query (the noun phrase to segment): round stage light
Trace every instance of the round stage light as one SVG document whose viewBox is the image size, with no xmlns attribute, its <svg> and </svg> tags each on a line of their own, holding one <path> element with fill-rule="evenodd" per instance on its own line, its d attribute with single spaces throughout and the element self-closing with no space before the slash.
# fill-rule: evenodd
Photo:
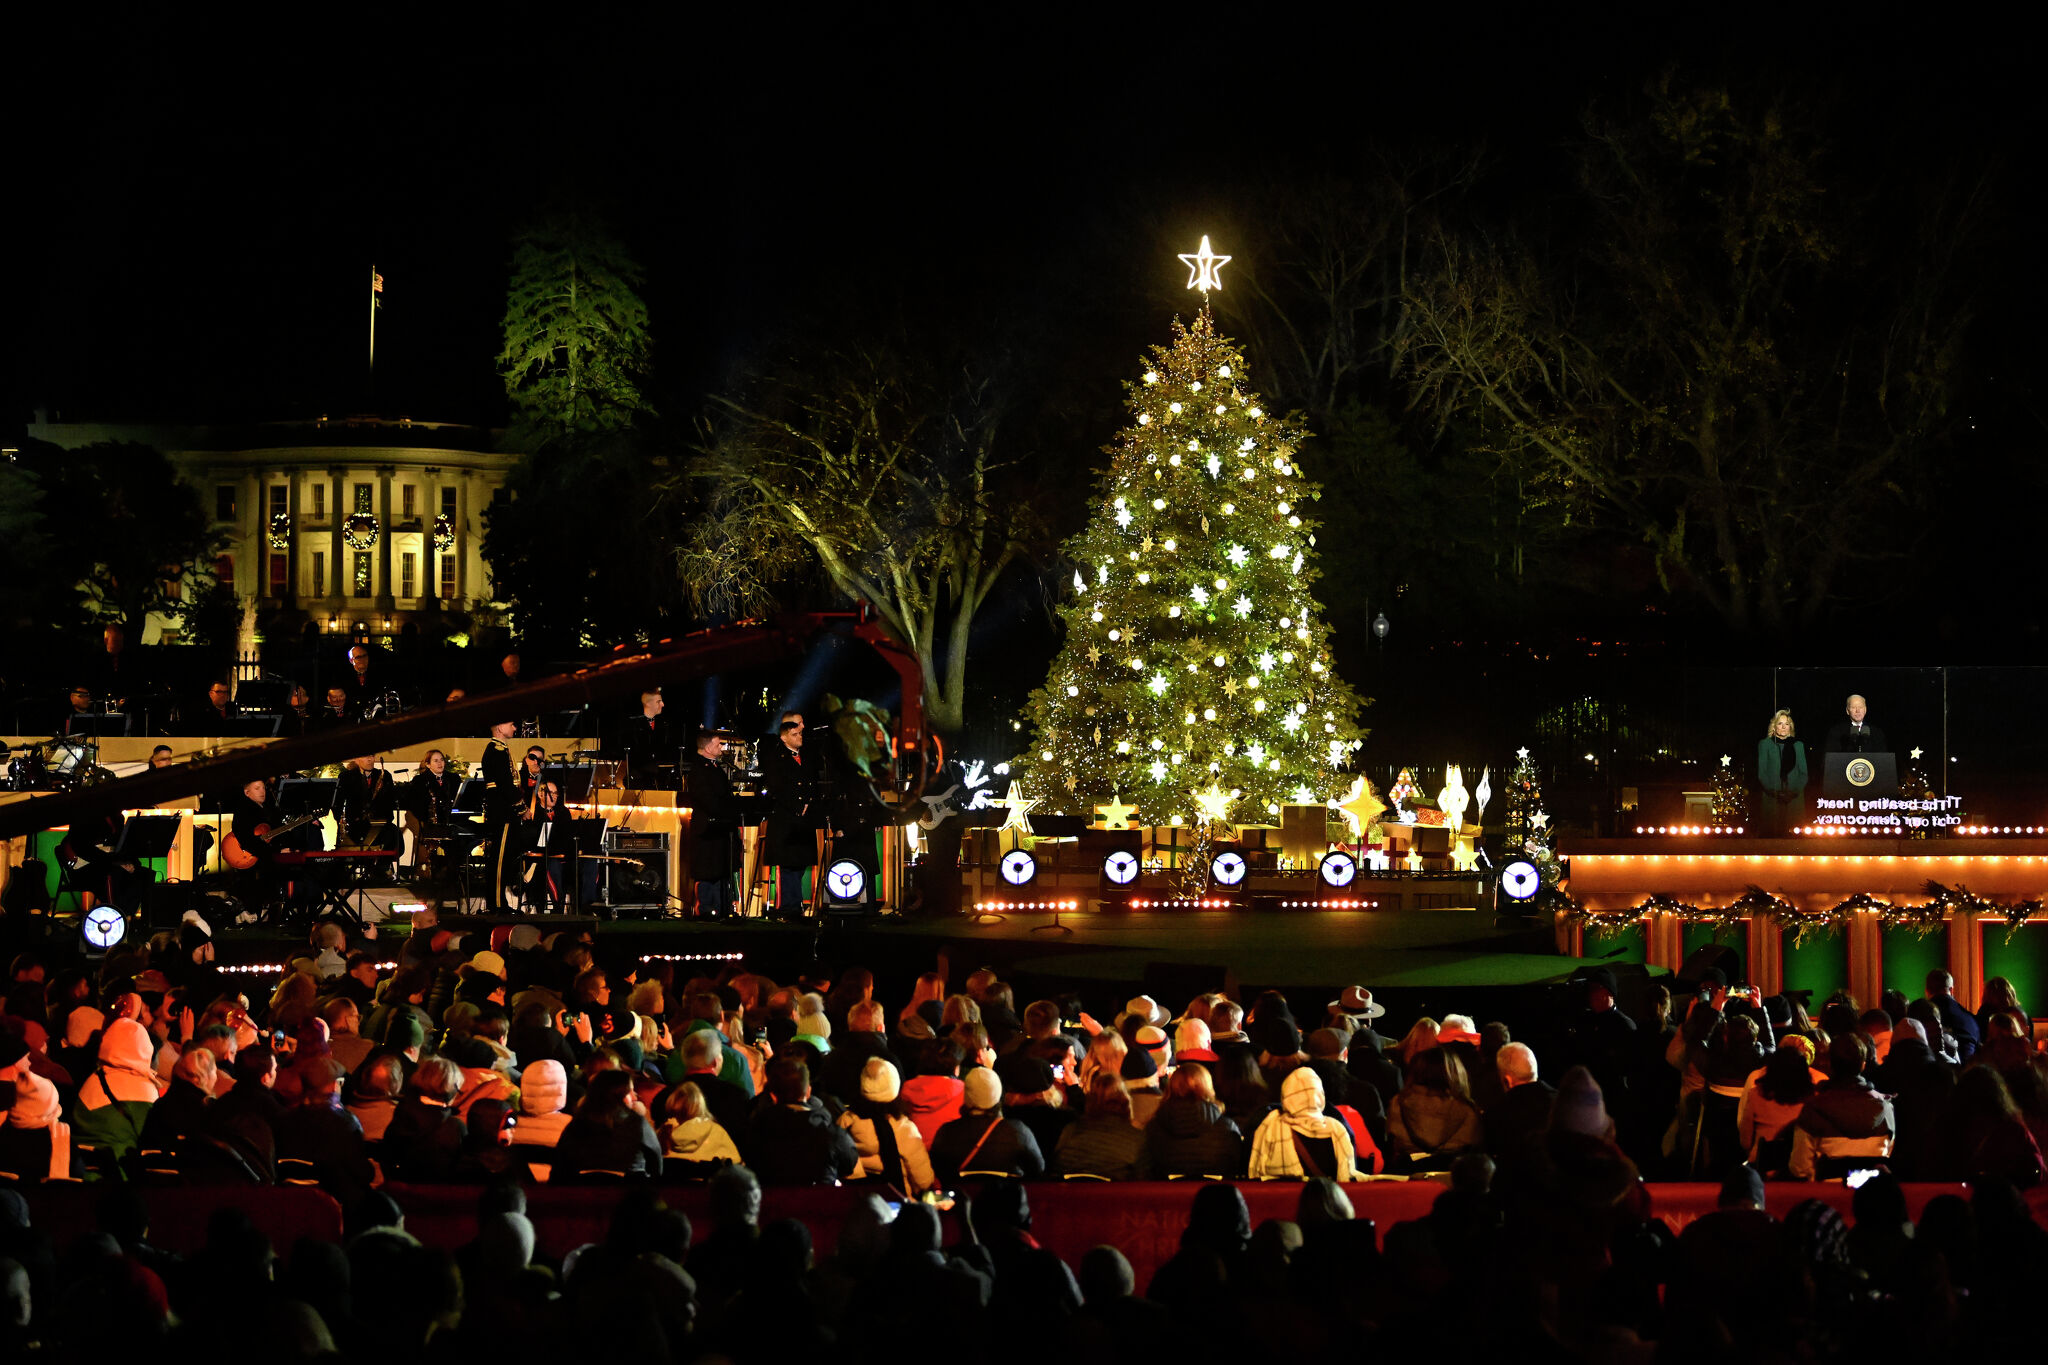
<svg viewBox="0 0 2048 1365">
<path fill-rule="evenodd" d="M 102 904 L 87 912 L 82 925 L 82 934 L 89 947 L 102 951 L 110 950 L 119 944 L 125 936 L 126 926 L 125 918 L 119 910 Z"/>
<path fill-rule="evenodd" d="M 1526 860 L 1515 860 L 1505 865 L 1501 871 L 1500 884 L 1502 891 L 1511 899 L 1518 901 L 1528 901 L 1536 895 L 1541 885 L 1540 873 L 1532 863 Z"/>
<path fill-rule="evenodd" d="M 868 872 L 862 864 L 852 859 L 839 859 L 829 865 L 826 872 L 826 889 L 829 896 L 836 900 L 857 900 L 862 896 L 867 886 Z"/>
<path fill-rule="evenodd" d="M 1328 886 L 1338 888 L 1350 885 L 1356 877 L 1357 867 L 1355 860 L 1348 854 L 1340 851 L 1325 853 L 1319 864 L 1318 872 L 1321 879 Z"/>
<path fill-rule="evenodd" d="M 1034 880 L 1038 870 L 1036 859 L 1030 852 L 1017 848 L 1006 854 L 999 864 L 999 872 L 1006 883 L 1018 887 L 1026 886 Z"/>
<path fill-rule="evenodd" d="M 1119 886 L 1129 886 L 1138 876 L 1142 866 L 1134 854 L 1124 850 L 1118 850 L 1111 853 L 1105 858 L 1102 869 L 1104 877 L 1113 884 Z"/>
<path fill-rule="evenodd" d="M 1232 849 L 1220 853 L 1212 860 L 1211 869 L 1212 879 L 1220 886 L 1235 886 L 1242 882 L 1247 872 L 1247 866 L 1241 854 Z"/>
</svg>

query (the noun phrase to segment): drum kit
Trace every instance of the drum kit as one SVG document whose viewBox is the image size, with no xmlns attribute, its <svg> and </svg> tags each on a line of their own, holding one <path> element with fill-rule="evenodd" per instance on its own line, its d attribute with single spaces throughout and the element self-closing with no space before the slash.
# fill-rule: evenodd
<svg viewBox="0 0 2048 1365">
<path fill-rule="evenodd" d="M 14 753 L 7 765 L 4 783 L 0 787 L 13 792 L 68 792 L 112 779 L 115 774 L 98 765 L 99 746 L 95 739 L 82 736 L 57 736 L 38 743 L 24 745 Z"/>
</svg>

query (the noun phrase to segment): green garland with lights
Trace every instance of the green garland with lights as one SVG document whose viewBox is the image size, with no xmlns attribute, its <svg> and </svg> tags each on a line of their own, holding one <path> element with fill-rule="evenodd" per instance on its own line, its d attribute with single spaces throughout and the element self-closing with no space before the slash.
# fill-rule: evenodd
<svg viewBox="0 0 2048 1365">
<path fill-rule="evenodd" d="M 1939 930 L 1951 914 L 1996 916 L 2007 925 L 2007 942 L 2045 906 L 2039 899 L 2000 903 L 1958 888 L 1931 881 L 1926 884 L 1929 901 L 1916 905 L 1891 902 L 1859 892 L 1825 911 L 1805 911 L 1753 884 L 1739 897 L 1724 906 L 1698 906 L 1664 893 L 1654 893 L 1632 907 L 1615 910 L 1589 908 L 1562 890 L 1541 892 L 1535 903 L 1539 910 L 1559 914 L 1565 921 L 1587 924 L 1616 924 L 1654 915 L 1672 915 L 1693 923 L 1723 924 L 1769 915 L 1791 931 L 1795 948 L 1813 933 L 1837 933 L 1858 913 L 1874 913 L 1883 928 L 1903 928 L 1924 937 Z"/>
<path fill-rule="evenodd" d="M 1141 381 L 1127 387 L 1132 420 L 1111 447 L 1094 519 L 1064 549 L 1073 570 L 1071 597 L 1059 607 L 1066 640 L 1047 681 L 1026 704 L 1031 746 L 1016 766 L 1049 807 L 1083 812 L 1118 793 L 1158 826 L 1179 815 L 1210 823 L 1274 823 L 1283 802 L 1324 802 L 1346 790 L 1344 771 L 1362 738 L 1359 697 L 1333 673 L 1325 613 L 1315 596 L 1317 523 L 1307 510 L 1322 494 L 1295 461 L 1306 431 L 1297 418 L 1269 413 L 1249 385 L 1244 357 L 1215 327 L 1206 303 L 1189 324 L 1175 323 L 1172 345 L 1155 348 Z"/>
</svg>

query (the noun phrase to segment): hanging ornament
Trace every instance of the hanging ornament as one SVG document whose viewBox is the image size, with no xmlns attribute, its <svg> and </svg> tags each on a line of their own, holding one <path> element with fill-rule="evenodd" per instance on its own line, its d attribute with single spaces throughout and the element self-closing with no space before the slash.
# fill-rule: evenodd
<svg viewBox="0 0 2048 1365">
<path fill-rule="evenodd" d="M 1463 783 L 1461 767 L 1451 764 L 1447 769 L 1445 786 L 1438 794 L 1438 807 L 1443 812 L 1454 839 L 1462 825 L 1465 811 L 1469 808 L 1470 796 Z"/>
<path fill-rule="evenodd" d="M 1485 809 L 1493 793 L 1490 784 L 1490 767 L 1483 768 L 1482 775 L 1475 792 L 1478 816 L 1483 821 Z"/>
</svg>

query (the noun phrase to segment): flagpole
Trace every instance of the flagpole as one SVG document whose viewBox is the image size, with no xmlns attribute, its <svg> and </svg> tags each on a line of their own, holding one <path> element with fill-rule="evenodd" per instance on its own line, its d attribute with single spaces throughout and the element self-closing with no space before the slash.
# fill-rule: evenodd
<svg viewBox="0 0 2048 1365">
<path fill-rule="evenodd" d="M 377 308 L 376 291 L 377 271 L 373 263 L 370 272 L 369 311 L 369 364 L 370 378 L 374 383 L 375 345 L 375 323 Z"/>
</svg>

